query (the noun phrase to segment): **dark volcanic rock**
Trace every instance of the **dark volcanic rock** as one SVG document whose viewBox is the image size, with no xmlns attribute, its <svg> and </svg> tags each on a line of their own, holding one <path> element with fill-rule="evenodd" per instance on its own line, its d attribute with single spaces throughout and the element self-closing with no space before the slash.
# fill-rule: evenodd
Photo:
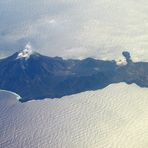
<svg viewBox="0 0 148 148">
<path fill-rule="evenodd" d="M 97 60 L 90 58 L 82 60 L 65 60 L 59 57 L 53 57 L 53 58 L 41 55 L 37 53 L 34 53 L 29 56 L 29 58 L 21 57 L 23 58 L 18 58 L 19 53 L 15 53 L 15 54 L 7 58 L 0 60 L 0 89 L 12 91 L 18 94 L 22 97 L 22 101 L 27 101 L 32 99 L 55 98 L 59 98 L 63 96 L 81 92 L 83 91 L 101 89 L 112 83 L 124 82 L 129 83 L 135 83 L 142 87 L 148 87 L 148 63 L 144 62 L 138 62 L 136 63 L 132 62 L 130 54 L 127 52 L 123 52 L 123 56 L 126 58 L 127 64 L 125 65 L 117 65 L 115 61 L 109 61 Z"/>
</svg>

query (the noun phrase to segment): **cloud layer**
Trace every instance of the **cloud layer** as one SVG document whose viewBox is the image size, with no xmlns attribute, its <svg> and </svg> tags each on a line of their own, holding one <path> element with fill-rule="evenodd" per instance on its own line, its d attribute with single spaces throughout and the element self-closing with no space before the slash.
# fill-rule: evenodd
<svg viewBox="0 0 148 148">
<path fill-rule="evenodd" d="M 0 0 L 0 21 L 1 19 L 0 28 L 0 56 L 9 54 L 21 49 L 29 42 L 31 43 L 34 49 L 44 54 L 51 56 L 62 56 L 68 58 L 82 58 L 91 56 L 97 58 L 110 59 L 119 58 L 123 50 L 127 50 L 131 52 L 135 60 L 147 60 L 148 58 L 148 1 L 144 0 L 123 0 L 125 1 L 117 0 L 112 1 L 110 0 L 76 0 L 78 1 L 70 0 L 27 0 L 23 1 L 17 0 Z"/>
</svg>

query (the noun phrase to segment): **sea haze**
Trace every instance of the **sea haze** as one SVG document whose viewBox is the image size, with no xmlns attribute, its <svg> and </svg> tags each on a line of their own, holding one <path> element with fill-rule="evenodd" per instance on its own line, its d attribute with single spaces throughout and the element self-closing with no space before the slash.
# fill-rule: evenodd
<svg viewBox="0 0 148 148">
<path fill-rule="evenodd" d="M 140 148 L 147 148 L 148 130 L 148 117 L 147 119 L 148 111 L 148 88 L 141 88 L 134 84 L 130 85 L 123 83 L 118 84 L 113 84 L 101 90 L 84 92 L 76 95 L 68 96 L 64 97 L 61 99 L 50 99 L 35 101 L 29 101 L 25 103 L 20 103 L 15 97 L 19 97 L 7 92 L 0 91 L 0 114 L 1 112 L 0 121 L 0 148 L 21 148 L 25 147 L 30 148 L 74 148 Z"/>
</svg>

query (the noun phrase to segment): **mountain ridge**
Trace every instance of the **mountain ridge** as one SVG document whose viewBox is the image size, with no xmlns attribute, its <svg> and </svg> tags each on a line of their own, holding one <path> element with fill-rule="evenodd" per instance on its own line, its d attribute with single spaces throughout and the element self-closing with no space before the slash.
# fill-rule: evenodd
<svg viewBox="0 0 148 148">
<path fill-rule="evenodd" d="M 22 102 L 34 99 L 55 98 L 60 98 L 64 96 L 73 94 L 78 93 L 89 90 L 94 90 L 103 88 L 113 83 L 125 82 L 129 84 L 134 83 L 142 87 L 148 87 L 148 62 L 138 62 L 134 63 L 129 53 L 125 51 L 122 53 L 125 59 L 125 60 L 118 63 L 112 59 L 112 61 L 98 60 L 91 58 L 87 58 L 82 60 L 78 60 L 70 59 L 66 60 L 60 57 L 50 57 L 42 55 L 36 52 L 29 51 L 29 56 L 27 55 L 29 47 L 25 48 L 25 53 L 22 53 L 24 51 L 21 51 L 21 57 L 17 58 L 19 54 L 20 56 L 20 52 L 17 52 L 11 56 L 0 60 L 0 89 L 6 90 L 14 92 L 18 94 L 22 97 Z"/>
</svg>

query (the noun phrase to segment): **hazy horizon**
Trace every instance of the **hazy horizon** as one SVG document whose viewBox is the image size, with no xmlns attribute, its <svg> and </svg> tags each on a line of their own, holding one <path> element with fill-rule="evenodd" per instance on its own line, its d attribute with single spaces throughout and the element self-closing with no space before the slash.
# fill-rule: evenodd
<svg viewBox="0 0 148 148">
<path fill-rule="evenodd" d="M 68 0 L 28 0 L 24 1 L 16 0 L 0 0 L 0 17 L 1 21 L 0 26 L 0 57 L 8 56 L 17 51 L 23 49 L 28 42 L 32 45 L 33 49 L 43 54 L 50 56 L 60 56 L 68 58 L 78 58 L 93 57 L 101 59 L 112 59 L 121 58 L 121 51 L 130 51 L 136 61 L 140 60 L 147 61 L 148 57 L 148 18 L 147 13 L 148 1 L 143 0 L 141 1 L 127 0 L 123 1 L 119 0 L 96 0 L 92 1 L 84 0 L 79 0 L 75 1 L 73 0 L 66 1 Z"/>
</svg>

